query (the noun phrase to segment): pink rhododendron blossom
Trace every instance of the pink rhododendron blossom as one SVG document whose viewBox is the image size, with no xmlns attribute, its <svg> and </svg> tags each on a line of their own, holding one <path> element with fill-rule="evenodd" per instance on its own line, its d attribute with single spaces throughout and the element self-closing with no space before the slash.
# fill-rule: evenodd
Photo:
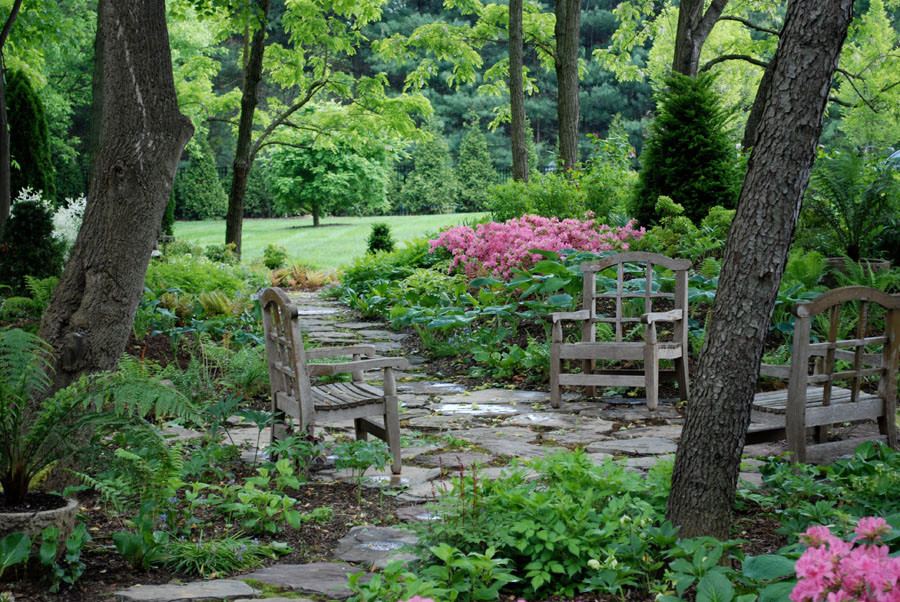
<svg viewBox="0 0 900 602">
<path fill-rule="evenodd" d="M 850 542 L 846 542 L 832 535 L 827 527 L 811 527 L 801 538 L 809 547 L 794 566 L 799 580 L 789 597 L 794 602 L 900 602 L 900 558 L 888 557 L 888 547 L 876 544 L 883 535 L 890 533 L 891 529 L 882 518 L 868 517 L 860 520 L 856 528 L 856 537 Z"/>
<path fill-rule="evenodd" d="M 596 252 L 616 250 L 621 251 L 627 250 L 632 242 L 640 239 L 645 233 L 644 228 L 634 229 L 634 220 L 628 222 L 623 228 L 612 228 L 605 224 L 598 224 L 589 212 L 585 220 L 549 218 L 533 215 L 527 215 L 504 222 L 492 222 L 478 225 L 474 228 L 467 226 L 458 226 L 442 232 L 438 238 L 430 241 L 432 253 L 436 247 L 443 247 L 449 250 L 452 256 L 451 269 L 461 265 L 469 278 L 478 273 L 489 272 L 498 278 L 509 279 L 514 268 L 529 268 L 544 257 L 528 250 L 533 249 L 556 251 L 567 249 Z"/>
</svg>

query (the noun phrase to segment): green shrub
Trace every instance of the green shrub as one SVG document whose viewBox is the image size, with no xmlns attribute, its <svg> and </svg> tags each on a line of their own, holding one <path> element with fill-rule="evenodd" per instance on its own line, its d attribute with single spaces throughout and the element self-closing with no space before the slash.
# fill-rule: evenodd
<svg viewBox="0 0 900 602">
<path fill-rule="evenodd" d="M 391 281 L 403 279 L 411 275 L 416 268 L 428 268 L 443 260 L 445 256 L 437 252 L 431 254 L 428 239 L 423 238 L 407 242 L 403 248 L 387 253 L 383 252 L 372 254 L 367 254 L 357 257 L 350 266 L 346 268 L 341 279 L 341 286 L 359 292 L 365 292 L 374 283 L 385 280 Z"/>
<path fill-rule="evenodd" d="M 203 255 L 203 248 L 188 241 L 182 240 L 175 240 L 165 246 L 164 252 L 166 257 L 172 257 L 180 255 Z"/>
<path fill-rule="evenodd" d="M 267 285 L 265 280 L 244 267 L 213 262 L 206 258 L 187 255 L 170 257 L 167 261 L 152 261 L 147 269 L 146 286 L 152 290 L 157 291 L 176 288 L 188 294 L 198 295 L 205 291 L 218 291 L 230 296 L 235 296 L 243 289 L 254 289 Z"/>
<path fill-rule="evenodd" d="M 715 76 L 707 72 L 692 78 L 675 73 L 666 80 L 667 88 L 659 98 L 658 113 L 650 127 L 650 136 L 644 144 L 638 182 L 631 201 L 631 213 L 642 225 L 649 226 L 658 223 L 663 216 L 654 210 L 659 196 L 666 195 L 684 207 L 685 216 L 698 224 L 712 206 L 719 205 L 729 209 L 735 207 L 741 184 L 741 162 L 725 129 L 730 117 L 714 88 Z"/>
<path fill-rule="evenodd" d="M 271 179 L 268 172 L 269 164 L 266 159 L 256 159 L 253 164 L 248 175 L 244 204 L 244 217 L 255 218 L 267 218 L 283 216 L 288 214 L 278 207 L 271 186 Z"/>
<path fill-rule="evenodd" d="M 806 252 L 802 249 L 796 248 L 790 251 L 784 274 L 782 278 L 781 288 L 788 288 L 797 284 L 802 284 L 804 289 L 812 289 L 817 286 L 825 274 L 826 264 L 824 256 L 816 250 Z"/>
<path fill-rule="evenodd" d="M 477 122 L 473 122 L 468 126 L 460 144 L 456 172 L 458 176 L 460 185 L 460 202 L 464 211 L 481 211 L 486 208 L 489 200 L 489 188 L 497 182 L 498 177 L 493 165 L 485 136 L 479 128 Z"/>
<path fill-rule="evenodd" d="M 9 297 L 4 300 L 0 306 L 0 319 L 7 321 L 16 321 L 22 319 L 35 319 L 40 317 L 42 311 L 38 303 L 34 300 L 28 297 Z"/>
<path fill-rule="evenodd" d="M 10 287 L 15 294 L 23 294 L 26 290 L 25 277 L 29 275 L 39 278 L 59 275 L 63 267 L 64 244 L 53 236 L 52 212 L 48 204 L 40 201 L 40 197 L 21 194 L 14 203 L 0 240 L 0 282 Z"/>
<path fill-rule="evenodd" d="M 162 219 L 161 230 L 164 235 L 169 236 L 173 236 L 174 231 L 175 213 L 175 197 L 174 186 L 173 188 Z"/>
<path fill-rule="evenodd" d="M 43 106 L 39 97 L 24 73 L 16 70 L 6 71 L 6 95 L 9 129 L 9 138 L 11 158 L 19 165 L 18 169 L 12 168 L 10 176 L 10 191 L 14 198 L 23 188 L 31 188 L 42 193 L 43 198 L 53 201 L 56 197 L 55 172 L 51 159 L 49 132 Z"/>
<path fill-rule="evenodd" d="M 266 267 L 271 270 L 274 270 L 284 266 L 288 257 L 288 252 L 284 247 L 273 243 L 271 243 L 265 247 L 263 254 L 264 258 L 263 262 Z"/>
<path fill-rule="evenodd" d="M 224 217 L 227 209 L 227 197 L 221 185 L 216 169 L 212 151 L 207 140 L 201 136 L 187 146 L 189 159 L 186 165 L 178 170 L 174 183 L 175 207 L 175 215 L 177 219 L 192 220 L 220 219 Z"/>
<path fill-rule="evenodd" d="M 488 208 L 491 212 L 494 221 L 501 222 L 520 217 L 534 212 L 530 197 L 527 193 L 528 185 L 522 181 L 508 180 L 507 182 L 491 187 L 489 192 L 490 198 Z"/>
<path fill-rule="evenodd" d="M 231 265 L 235 265 L 239 263 L 239 258 L 236 253 L 236 243 L 219 243 L 206 246 L 203 253 L 206 257 L 212 261 Z"/>
<path fill-rule="evenodd" d="M 374 253 L 378 251 L 390 252 L 394 250 L 395 242 L 391 235 L 389 223 L 373 223 L 371 231 L 367 241 L 367 253 Z"/>
</svg>

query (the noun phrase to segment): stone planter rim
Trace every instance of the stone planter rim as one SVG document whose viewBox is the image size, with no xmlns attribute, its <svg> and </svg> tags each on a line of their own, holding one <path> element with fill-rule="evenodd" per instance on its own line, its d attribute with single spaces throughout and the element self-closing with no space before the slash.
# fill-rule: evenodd
<svg viewBox="0 0 900 602">
<path fill-rule="evenodd" d="M 56 524 L 57 520 L 65 521 L 67 516 L 71 516 L 71 526 L 67 529 L 60 527 L 60 537 L 66 539 L 74 527 L 74 523 L 79 504 L 78 500 L 74 498 L 63 498 L 67 501 L 64 506 L 49 510 L 22 512 L 4 512 L 0 506 L 0 538 L 15 532 L 24 532 L 31 538 L 38 534 L 48 525 Z M 28 529 L 28 524 L 38 523 L 33 527 Z"/>
</svg>

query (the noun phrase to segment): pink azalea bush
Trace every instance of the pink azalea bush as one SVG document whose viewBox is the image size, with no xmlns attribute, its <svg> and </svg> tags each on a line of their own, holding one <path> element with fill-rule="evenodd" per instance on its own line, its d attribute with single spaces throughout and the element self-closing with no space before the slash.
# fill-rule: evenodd
<svg viewBox="0 0 900 602">
<path fill-rule="evenodd" d="M 529 268 L 543 257 L 529 249 L 556 251 L 567 249 L 596 252 L 615 250 L 620 251 L 627 250 L 632 242 L 640 239 L 644 234 L 644 228 L 634 229 L 634 219 L 619 229 L 597 223 L 589 212 L 585 220 L 549 218 L 536 215 L 527 215 L 502 222 L 492 222 L 478 225 L 474 228 L 467 226 L 458 226 L 442 232 L 438 239 L 429 241 L 432 253 L 437 247 L 444 247 L 452 253 L 451 269 L 462 265 L 468 277 L 481 273 L 492 273 L 496 278 L 509 279 L 514 268 Z"/>
<path fill-rule="evenodd" d="M 889 558 L 887 546 L 877 544 L 881 537 L 892 531 L 883 518 L 869 517 L 860 520 L 855 530 L 856 536 L 848 543 L 832 535 L 827 527 L 819 526 L 809 528 L 802 538 L 809 547 L 797 561 L 795 568 L 799 580 L 789 597 L 794 602 L 840 602 L 845 601 L 868 602 L 900 602 L 900 558 Z"/>
</svg>

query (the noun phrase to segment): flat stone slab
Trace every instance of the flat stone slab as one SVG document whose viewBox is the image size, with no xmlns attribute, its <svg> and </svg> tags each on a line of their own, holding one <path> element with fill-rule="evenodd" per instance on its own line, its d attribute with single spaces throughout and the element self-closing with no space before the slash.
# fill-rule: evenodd
<svg viewBox="0 0 900 602">
<path fill-rule="evenodd" d="M 497 427 L 480 427 L 457 431 L 453 431 L 449 434 L 453 436 L 470 442 L 476 445 L 481 445 L 486 442 L 491 442 L 499 439 L 504 440 L 518 440 L 528 442 L 534 441 L 537 438 L 538 434 L 526 428 L 506 426 L 501 426 Z"/>
<path fill-rule="evenodd" d="M 175 584 L 135 586 L 115 593 L 116 599 L 123 602 L 190 602 L 234 600 L 238 598 L 256 595 L 260 592 L 242 581 L 228 579 L 194 582 L 182 585 Z"/>
<path fill-rule="evenodd" d="M 505 467 L 490 467 L 478 470 L 478 474 L 480 479 L 488 480 L 492 481 L 507 477 L 514 471 L 512 467 L 507 466 Z M 528 481 L 534 480 L 538 477 L 537 473 L 530 469 L 525 469 L 523 476 Z"/>
<path fill-rule="evenodd" d="M 401 343 L 393 341 L 380 341 L 378 342 L 368 343 L 373 347 L 376 353 L 387 354 L 403 350 L 403 346 Z"/>
<path fill-rule="evenodd" d="M 513 405 L 500 403 L 493 403 L 491 402 L 482 404 L 474 403 L 445 403 L 434 404 L 432 409 L 435 413 L 444 415 L 465 416 L 481 416 L 485 417 L 498 416 L 508 416 L 517 414 L 527 410 L 518 408 Z"/>
<path fill-rule="evenodd" d="M 384 326 L 384 324 L 379 322 L 350 321 L 346 322 L 338 322 L 333 325 L 338 328 L 355 330 L 368 329 L 376 329 Z"/>
<path fill-rule="evenodd" d="M 298 308 L 298 316 L 315 316 L 330 315 L 342 313 L 342 309 L 337 307 L 317 306 L 313 306 L 306 304 L 303 306 Z"/>
<path fill-rule="evenodd" d="M 409 531 L 394 527 L 357 526 L 352 528 L 348 534 L 339 540 L 334 552 L 335 557 L 346 562 L 359 563 L 365 566 L 383 570 L 390 562 L 399 560 L 405 563 L 415 560 L 417 556 L 409 551 L 409 547 L 415 545 L 418 541 L 418 537 Z"/>
<path fill-rule="evenodd" d="M 457 394 L 465 391 L 465 386 L 456 383 L 452 383 L 432 381 L 416 381 L 412 382 L 398 383 L 397 387 L 398 393 L 406 393 L 418 395 L 436 396 Z"/>
<path fill-rule="evenodd" d="M 444 431 L 462 428 L 475 421 L 475 417 L 471 415 L 443 415 L 429 414 L 407 420 L 401 416 L 401 421 L 406 421 L 411 428 L 426 430 L 433 430 Z"/>
<path fill-rule="evenodd" d="M 282 564 L 270 566 L 242 576 L 245 579 L 258 581 L 262 583 L 305 594 L 320 595 L 330 599 L 345 600 L 352 595 L 352 591 L 347 587 L 347 575 L 365 572 L 360 568 L 344 563 L 336 563 L 320 562 L 305 564 Z M 361 582 L 367 582 L 372 576 L 368 573 L 361 578 Z"/>
<path fill-rule="evenodd" d="M 614 431 L 610 433 L 614 438 L 621 439 L 643 437 L 660 437 L 672 440 L 676 442 L 680 440 L 682 429 L 682 425 L 678 424 L 666 425 L 644 427 Z"/>
<path fill-rule="evenodd" d="M 418 522 L 425 522 L 433 520 L 440 520 L 440 516 L 430 510 L 423 504 L 416 504 L 399 508 L 395 513 L 398 518 L 405 521 Z"/>
<path fill-rule="evenodd" d="M 677 448 L 676 443 L 671 440 L 657 437 L 643 437 L 632 439 L 603 441 L 592 443 L 586 447 L 589 453 L 603 452 L 606 453 L 634 455 L 652 455 L 671 454 L 676 452 Z"/>
<path fill-rule="evenodd" d="M 461 465 L 466 468 L 475 464 L 482 465 L 488 464 L 495 460 L 494 456 L 482 453 L 474 452 L 447 452 L 436 454 L 419 455 L 412 460 L 418 463 L 433 467 L 442 467 L 445 469 L 456 469 Z"/>
<path fill-rule="evenodd" d="M 580 416 L 595 416 L 607 420 L 619 422 L 633 422 L 655 418 L 661 418 L 669 420 L 682 419 L 682 416 L 671 406 L 661 405 L 654 411 L 650 411 L 644 406 L 606 407 L 597 407 L 581 410 Z"/>
<path fill-rule="evenodd" d="M 550 429 L 562 429 L 573 428 L 577 422 L 577 418 L 567 414 L 543 412 L 531 412 L 516 416 L 504 422 L 511 426 L 527 427 L 538 427 Z"/>
<path fill-rule="evenodd" d="M 436 478 L 440 475 L 440 470 L 436 468 L 425 468 L 407 465 L 403 465 L 401 475 L 393 475 L 388 467 L 385 471 L 378 471 L 372 468 L 368 469 L 363 476 L 363 485 L 369 487 L 402 488 L 412 487 Z M 319 480 L 339 480 L 353 483 L 356 479 L 349 468 L 337 471 L 322 471 L 315 476 Z"/>
<path fill-rule="evenodd" d="M 200 439 L 204 437 L 204 433 L 203 433 L 175 425 L 162 428 L 162 434 L 166 441 L 172 443 Z"/>
<path fill-rule="evenodd" d="M 417 484 L 402 492 L 398 497 L 401 500 L 409 502 L 418 503 L 433 501 L 440 498 L 444 493 L 452 489 L 452 483 L 450 479 L 444 479 L 440 480 L 433 480 Z"/>
<path fill-rule="evenodd" d="M 645 456 L 628 458 L 624 461 L 627 467 L 634 468 L 645 471 L 656 466 L 662 462 L 672 461 L 674 459 L 674 455 L 670 454 L 659 456 Z"/>
<path fill-rule="evenodd" d="M 306 333 L 308 337 L 316 339 L 327 338 L 351 341 L 356 341 L 360 338 L 354 333 L 350 333 L 338 331 L 334 329 L 329 329 L 313 331 Z"/>
<path fill-rule="evenodd" d="M 356 331 L 360 336 L 369 339 L 379 339 L 395 341 L 402 341 L 407 339 L 410 335 L 382 329 L 360 329 Z"/>
<path fill-rule="evenodd" d="M 751 485 L 757 488 L 762 487 L 763 483 L 762 475 L 757 472 L 743 472 L 743 471 L 739 473 L 739 481 L 745 481 Z"/>
<path fill-rule="evenodd" d="M 277 597 L 273 598 L 255 598 L 251 599 L 247 598 L 243 598 L 233 601 L 236 602 L 304 602 L 315 602 L 314 600 L 307 598 L 294 598 Z"/>
<path fill-rule="evenodd" d="M 561 445 L 586 445 L 594 442 L 608 440 L 612 438 L 592 429 L 580 428 L 569 430 L 559 430 L 543 433 L 542 441 L 551 442 Z"/>
<path fill-rule="evenodd" d="M 461 404 L 465 403 L 472 404 L 490 404 L 494 403 L 503 404 L 530 403 L 549 403 L 550 398 L 549 393 L 534 391 L 526 391 L 495 388 L 471 391 L 463 394 L 451 395 L 442 399 L 443 402 Z"/>
<path fill-rule="evenodd" d="M 398 394 L 401 409 L 405 408 L 410 409 L 414 409 L 426 407 L 429 403 L 429 397 L 422 395 L 407 394 Z"/>
</svg>

